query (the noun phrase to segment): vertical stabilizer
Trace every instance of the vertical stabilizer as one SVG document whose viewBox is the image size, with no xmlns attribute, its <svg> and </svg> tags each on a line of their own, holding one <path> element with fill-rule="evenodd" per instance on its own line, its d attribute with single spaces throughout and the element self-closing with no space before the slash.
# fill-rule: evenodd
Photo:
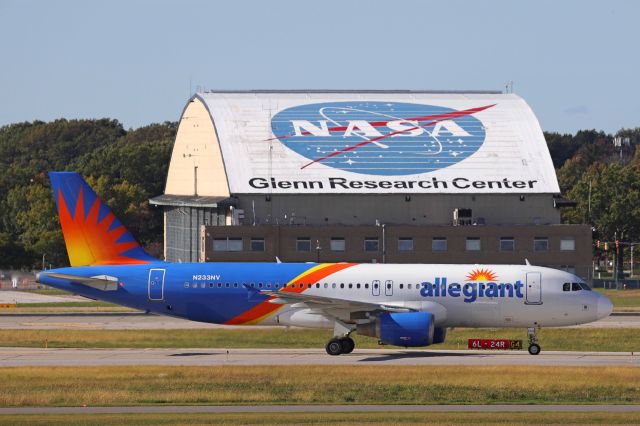
<svg viewBox="0 0 640 426">
<path fill-rule="evenodd" d="M 50 172 L 49 175 L 71 266 L 137 264 L 151 263 L 157 260 L 146 253 L 135 239 L 78 173 L 72 172 Z"/>
</svg>

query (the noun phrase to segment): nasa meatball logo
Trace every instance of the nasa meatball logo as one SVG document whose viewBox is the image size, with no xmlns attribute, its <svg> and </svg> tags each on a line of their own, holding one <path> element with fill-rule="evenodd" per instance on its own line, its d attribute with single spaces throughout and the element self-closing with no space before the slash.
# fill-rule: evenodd
<svg viewBox="0 0 640 426">
<path fill-rule="evenodd" d="M 271 127 L 276 139 L 295 152 L 310 160 L 300 166 L 302 170 L 309 167 L 326 166 L 351 172 L 369 175 L 394 176 L 426 173 L 445 168 L 460 162 L 477 152 L 485 141 L 485 129 L 481 121 L 472 115 L 495 105 L 487 105 L 461 110 L 432 105 L 391 102 L 331 102 L 297 106 L 280 111 L 271 119 Z"/>
</svg>

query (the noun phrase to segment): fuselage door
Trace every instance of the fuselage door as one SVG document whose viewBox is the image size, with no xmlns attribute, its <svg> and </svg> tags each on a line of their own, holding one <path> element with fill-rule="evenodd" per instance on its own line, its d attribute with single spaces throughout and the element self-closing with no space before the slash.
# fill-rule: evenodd
<svg viewBox="0 0 640 426">
<path fill-rule="evenodd" d="M 164 287 L 165 269 L 152 269 L 149 271 L 148 288 L 148 296 L 149 300 L 160 301 L 164 299 Z"/>
<path fill-rule="evenodd" d="M 526 275 L 526 297 L 525 304 L 542 304 L 541 272 L 527 272 Z"/>
<path fill-rule="evenodd" d="M 380 294 L 380 281 L 378 280 L 373 280 L 372 283 L 372 294 L 375 296 L 379 296 Z"/>
<path fill-rule="evenodd" d="M 388 296 L 392 296 L 393 294 L 393 282 L 392 280 L 389 280 L 385 281 L 385 295 Z"/>
</svg>

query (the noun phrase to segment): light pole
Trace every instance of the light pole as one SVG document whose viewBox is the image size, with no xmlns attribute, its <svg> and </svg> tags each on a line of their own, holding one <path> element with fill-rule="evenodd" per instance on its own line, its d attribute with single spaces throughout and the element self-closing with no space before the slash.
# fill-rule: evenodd
<svg viewBox="0 0 640 426">
<path fill-rule="evenodd" d="M 321 247 L 319 243 L 319 240 L 316 240 L 316 249 L 317 259 L 317 263 L 320 263 L 320 255 Z"/>
</svg>

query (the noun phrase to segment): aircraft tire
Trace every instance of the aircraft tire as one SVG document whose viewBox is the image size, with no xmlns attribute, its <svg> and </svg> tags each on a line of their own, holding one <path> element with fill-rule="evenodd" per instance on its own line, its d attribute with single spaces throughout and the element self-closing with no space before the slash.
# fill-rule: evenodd
<svg viewBox="0 0 640 426">
<path fill-rule="evenodd" d="M 332 339 L 328 341 L 325 347 L 326 351 L 329 355 L 335 356 L 339 355 L 343 353 L 343 349 L 341 339 L 336 338 L 332 338 Z"/>
<path fill-rule="evenodd" d="M 532 355 L 537 355 L 540 353 L 541 349 L 539 345 L 537 344 L 531 344 L 528 348 L 528 352 Z"/>
<path fill-rule="evenodd" d="M 355 343 L 353 339 L 349 337 L 344 337 L 346 338 L 341 339 L 342 351 L 343 354 L 347 354 L 351 353 L 354 349 L 355 347 Z"/>
</svg>

